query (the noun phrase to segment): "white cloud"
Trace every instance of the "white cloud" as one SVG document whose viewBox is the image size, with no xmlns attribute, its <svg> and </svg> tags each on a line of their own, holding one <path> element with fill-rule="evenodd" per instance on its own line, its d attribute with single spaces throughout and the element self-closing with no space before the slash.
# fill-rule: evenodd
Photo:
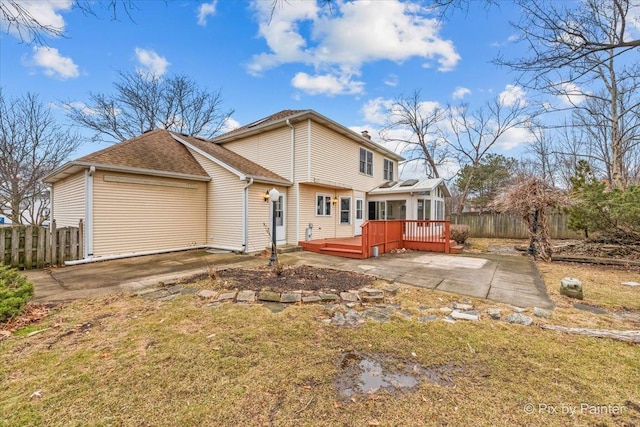
<svg viewBox="0 0 640 427">
<path fill-rule="evenodd" d="M 207 17 L 215 15 L 216 12 L 217 0 L 214 0 L 209 3 L 204 3 L 199 7 L 198 12 L 198 25 L 206 26 L 207 22 Z"/>
<path fill-rule="evenodd" d="M 366 121 L 380 125 L 384 124 L 386 120 L 389 111 L 392 107 L 395 101 L 391 99 L 386 99 L 379 97 L 374 99 L 367 101 L 363 106 L 361 110 Z"/>
<path fill-rule="evenodd" d="M 163 57 L 152 50 L 148 50 L 136 47 L 135 50 L 136 57 L 141 66 L 137 69 L 139 73 L 150 76 L 159 77 L 165 74 L 170 63 Z"/>
<path fill-rule="evenodd" d="M 73 5 L 72 0 L 21 0 L 19 3 L 21 8 L 44 27 L 53 29 L 57 32 L 62 32 L 65 28 L 65 20 L 59 12 L 67 11 L 71 9 Z M 16 28 L 15 24 L 7 21 L 2 13 L 0 20 L 0 29 L 7 32 L 28 42 L 32 41 L 24 30 L 20 31 Z M 2 1 L 2 9 L 7 11 L 8 16 L 14 16 L 18 13 L 11 2 Z"/>
<path fill-rule="evenodd" d="M 505 90 L 500 93 L 498 97 L 500 103 L 505 106 L 524 106 L 527 104 L 526 99 L 526 93 L 522 87 L 515 85 L 508 84 L 510 85 L 506 85 Z"/>
<path fill-rule="evenodd" d="M 34 46 L 33 64 L 44 69 L 44 73 L 48 76 L 62 79 L 75 78 L 79 77 L 79 72 L 78 67 L 71 58 L 62 56 L 57 49 L 44 47 Z"/>
<path fill-rule="evenodd" d="M 511 128 L 504 133 L 500 137 L 496 142 L 496 146 L 506 151 L 508 151 L 530 142 L 534 139 L 534 135 L 530 130 L 526 128 L 517 127 L 515 128 Z"/>
<path fill-rule="evenodd" d="M 363 92 L 364 83 L 360 81 L 354 81 L 350 75 L 335 75 L 329 74 L 312 76 L 303 72 L 298 72 L 293 78 L 291 82 L 294 87 L 303 91 L 308 94 L 314 95 L 319 94 L 326 94 L 330 96 L 345 94 L 358 94 Z"/>
<path fill-rule="evenodd" d="M 578 105 L 584 101 L 586 97 L 584 91 L 580 87 L 573 83 L 569 82 L 565 82 L 559 85 L 556 85 L 556 89 L 559 91 L 559 95 L 556 96 L 564 106 L 573 106 Z"/>
<path fill-rule="evenodd" d="M 422 58 L 426 65 L 437 64 L 440 71 L 449 71 L 457 65 L 460 57 L 451 41 L 442 39 L 439 35 L 440 26 L 438 20 L 429 16 L 431 10 L 416 3 L 389 0 L 383 2 L 370 0 L 350 1 L 335 1 L 332 12 L 325 8 L 319 8 L 316 2 L 306 1 L 289 3 L 271 15 L 271 2 L 257 0 L 253 2 L 260 23 L 259 36 L 265 39 L 270 50 L 254 56 L 248 66 L 249 73 L 259 75 L 272 68 L 289 63 L 302 64 L 314 67 L 316 75 L 333 75 L 336 81 L 344 80 L 345 75 L 358 75 L 363 64 L 386 60 L 400 63 L 412 58 Z M 335 94 L 335 86 L 326 84 L 328 94 Z M 360 93 L 360 91 L 347 90 L 340 93 Z"/>
<path fill-rule="evenodd" d="M 224 122 L 220 130 L 222 134 L 231 131 L 240 127 L 240 122 L 230 117 L 228 117 Z"/>
<path fill-rule="evenodd" d="M 462 99 L 467 95 L 471 94 L 471 90 L 465 87 L 456 87 L 452 95 L 452 98 L 457 100 L 458 99 Z"/>
<path fill-rule="evenodd" d="M 391 74 L 384 80 L 384 84 L 391 87 L 396 87 L 399 83 L 399 77 L 395 74 Z"/>
</svg>

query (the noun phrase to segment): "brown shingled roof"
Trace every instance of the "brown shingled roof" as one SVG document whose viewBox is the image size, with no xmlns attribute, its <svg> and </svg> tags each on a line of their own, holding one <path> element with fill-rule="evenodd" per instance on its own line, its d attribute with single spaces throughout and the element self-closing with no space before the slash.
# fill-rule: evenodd
<svg viewBox="0 0 640 427">
<path fill-rule="evenodd" d="M 90 163 L 90 164 L 115 166 L 190 175 L 208 177 L 207 173 L 193 157 L 185 146 L 174 139 L 167 130 L 154 130 L 129 140 L 114 145 L 77 159 L 77 162 Z"/>
<path fill-rule="evenodd" d="M 288 180 L 273 172 L 263 167 L 216 143 L 198 138 L 173 133 L 175 137 L 182 140 L 196 148 L 204 152 L 241 173 L 247 176 L 260 180 L 265 180 L 271 182 L 279 182 L 285 184 L 291 184 Z"/>
</svg>

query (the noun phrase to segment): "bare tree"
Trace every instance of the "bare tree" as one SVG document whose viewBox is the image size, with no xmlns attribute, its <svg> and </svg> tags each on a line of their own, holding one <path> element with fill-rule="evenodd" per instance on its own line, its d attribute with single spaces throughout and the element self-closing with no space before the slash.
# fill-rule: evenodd
<svg viewBox="0 0 640 427">
<path fill-rule="evenodd" d="M 153 75 L 134 72 L 120 72 L 118 81 L 114 85 L 116 92 L 112 95 L 90 93 L 90 105 L 70 101 L 65 104 L 68 109 L 70 118 L 77 123 L 94 131 L 94 140 L 121 141 L 134 137 L 150 129 L 167 129 L 194 136 L 211 137 L 217 134 L 234 111 L 221 111 L 222 97 L 220 91 L 211 91 L 199 87 L 195 81 L 183 75 L 179 75 L 166 79 Z"/>
<path fill-rule="evenodd" d="M 13 99 L 6 99 L 0 89 L 0 159 L 0 205 L 8 208 L 7 216 L 14 223 L 21 224 L 26 221 L 39 226 L 47 219 L 49 203 L 47 191 L 40 181 L 43 177 L 59 166 L 77 149 L 81 142 L 79 135 L 64 128 L 56 122 L 50 110 L 39 99 L 37 95 L 29 93 L 22 97 Z"/>
<path fill-rule="evenodd" d="M 449 108 L 448 118 L 449 124 L 449 130 L 446 140 L 460 166 L 468 166 L 466 184 L 461 190 L 459 209 L 458 213 L 462 213 L 470 191 L 470 186 L 473 181 L 474 171 L 478 168 L 485 157 L 490 151 L 509 130 L 528 125 L 532 117 L 528 112 L 528 108 L 523 100 L 512 100 L 508 102 L 500 97 L 496 97 L 477 110 L 471 111 L 467 103 L 455 108 Z"/>
<path fill-rule="evenodd" d="M 31 6 L 38 2 L 27 3 L 22 0 L 2 0 L 0 3 L 0 20 L 4 29 L 8 33 L 14 32 L 20 39 L 23 43 L 32 43 L 38 45 L 46 45 L 46 38 L 64 36 L 64 27 L 49 24 L 41 20 L 33 14 Z M 124 15 L 130 18 L 133 10 L 138 8 L 133 0 L 106 0 L 100 1 L 78 0 L 73 0 L 73 7 L 82 11 L 84 14 L 97 16 L 97 9 L 106 9 L 112 20 L 117 20 L 119 16 Z"/>
<path fill-rule="evenodd" d="M 419 161 L 424 163 L 425 171 L 428 177 L 436 178 L 440 177 L 439 167 L 443 165 L 447 159 L 449 154 L 440 129 L 441 121 L 445 118 L 446 110 L 436 103 L 421 101 L 421 90 L 414 90 L 409 96 L 398 96 L 388 112 L 387 122 L 381 132 L 381 136 L 384 141 L 395 144 L 397 150 L 407 159 L 407 163 Z"/>
<path fill-rule="evenodd" d="M 536 258 L 547 262 L 551 261 L 552 249 L 550 241 L 547 217 L 551 210 L 570 206 L 570 199 L 566 192 L 560 191 L 541 179 L 529 176 L 520 176 L 495 200 L 494 205 L 498 210 L 519 215 L 527 225 L 530 241 L 530 253 Z"/>
<path fill-rule="evenodd" d="M 639 70 L 634 61 L 624 61 L 623 55 L 629 52 L 636 52 L 640 46 L 640 40 L 631 38 L 628 29 L 636 13 L 640 11 L 640 4 L 630 0 L 586 0 L 578 2 L 560 2 L 547 0 L 520 1 L 523 13 L 520 21 L 514 25 L 521 35 L 520 41 L 528 45 L 530 54 L 513 60 L 499 58 L 496 62 L 523 73 L 523 84 L 556 96 L 562 97 L 576 108 L 582 108 L 584 113 L 594 112 L 593 120 L 605 126 L 609 143 L 611 179 L 612 185 L 617 188 L 626 188 L 625 142 L 631 136 L 623 134 L 624 121 L 629 121 L 625 116 L 634 115 L 640 106 L 640 102 L 637 93 Z M 598 105 L 598 110 L 591 110 L 588 104 L 580 105 L 586 99 L 594 99 Z"/>
</svg>

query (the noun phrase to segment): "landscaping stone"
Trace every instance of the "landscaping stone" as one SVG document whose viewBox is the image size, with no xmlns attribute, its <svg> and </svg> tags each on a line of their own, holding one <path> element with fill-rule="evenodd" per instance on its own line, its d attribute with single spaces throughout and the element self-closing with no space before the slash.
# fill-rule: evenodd
<svg viewBox="0 0 640 427">
<path fill-rule="evenodd" d="M 433 314 L 430 314 L 432 315 L 418 317 L 417 321 L 424 323 L 434 321 L 438 319 L 438 316 Z"/>
<path fill-rule="evenodd" d="M 582 282 L 578 279 L 569 277 L 566 277 L 561 280 L 560 293 L 564 295 L 568 296 L 572 298 L 583 299 L 583 286 Z"/>
<path fill-rule="evenodd" d="M 170 287 L 166 290 L 171 294 L 175 294 L 180 293 L 183 288 L 183 286 L 181 285 L 174 285 Z"/>
<path fill-rule="evenodd" d="M 232 301 L 234 300 L 236 296 L 236 292 L 226 292 L 228 293 L 223 293 L 219 295 L 218 294 L 217 300 L 220 301 Z"/>
<path fill-rule="evenodd" d="M 384 293 L 383 290 L 379 289 L 371 288 L 362 288 L 361 290 L 361 294 L 370 295 L 368 296 L 378 295 L 382 295 L 383 297 Z"/>
<path fill-rule="evenodd" d="M 453 319 L 458 320 L 463 320 L 478 321 L 480 317 L 476 314 L 471 314 L 467 312 L 463 312 L 456 310 L 455 310 L 451 312 L 449 316 Z"/>
<path fill-rule="evenodd" d="M 350 308 L 345 315 L 346 324 L 353 327 L 357 326 L 365 321 L 365 320 L 361 318 L 357 311 L 351 309 Z"/>
<path fill-rule="evenodd" d="M 395 295 L 399 289 L 399 286 L 394 284 L 388 284 L 390 285 L 385 285 L 383 288 L 384 291 L 390 294 Z"/>
<path fill-rule="evenodd" d="M 498 320 L 501 318 L 501 310 L 496 308 L 489 308 L 488 310 L 487 308 L 487 313 L 490 317 L 491 319 Z"/>
<path fill-rule="evenodd" d="M 382 294 L 365 294 L 360 296 L 361 300 L 366 303 L 373 303 L 377 302 L 384 301 L 384 295 Z"/>
<path fill-rule="evenodd" d="M 441 319 L 443 320 L 443 321 L 447 323 L 457 323 L 455 322 L 457 321 L 452 318 L 448 316 L 445 317 Z"/>
<path fill-rule="evenodd" d="M 142 298 L 146 300 L 157 300 L 161 298 L 163 298 L 169 295 L 169 293 L 165 290 L 158 290 L 153 292 L 152 292 L 141 295 Z"/>
<path fill-rule="evenodd" d="M 532 319 L 532 318 L 521 313 L 511 313 L 505 317 L 505 321 L 509 323 L 522 325 L 527 326 L 531 324 L 533 320 Z"/>
<path fill-rule="evenodd" d="M 369 319 L 379 322 L 388 322 L 392 313 L 386 309 L 373 308 L 364 311 L 363 316 Z"/>
<path fill-rule="evenodd" d="M 621 282 L 621 285 L 625 286 L 629 286 L 633 287 L 640 286 L 640 283 L 632 281 L 627 281 L 629 282 Z"/>
<path fill-rule="evenodd" d="M 333 293 L 329 293 L 319 292 L 318 295 L 322 301 L 339 301 L 340 299 L 341 298 L 337 295 Z"/>
<path fill-rule="evenodd" d="M 212 290 L 208 290 L 204 289 L 206 290 L 201 290 L 197 291 L 196 295 L 201 298 L 206 299 L 211 299 L 215 298 L 218 294 L 218 292 Z"/>
<path fill-rule="evenodd" d="M 301 301 L 301 293 L 289 292 L 283 292 L 281 296 L 280 301 L 282 303 L 296 303 Z"/>
<path fill-rule="evenodd" d="M 468 304 L 453 302 L 452 305 L 453 309 L 460 310 L 470 310 L 473 308 L 472 305 Z"/>
<path fill-rule="evenodd" d="M 340 312 L 335 312 L 331 320 L 331 324 L 338 326 L 343 326 L 346 322 L 346 320 L 344 314 Z"/>
<path fill-rule="evenodd" d="M 449 313 L 453 311 L 451 308 L 447 307 L 442 307 L 438 310 L 443 313 Z"/>
<path fill-rule="evenodd" d="M 169 294 L 169 295 L 159 298 L 155 299 L 158 301 L 165 302 L 170 301 L 178 297 L 180 295 L 178 294 Z"/>
<path fill-rule="evenodd" d="M 403 310 L 399 310 L 395 312 L 401 316 L 408 320 L 410 320 L 413 316 L 411 313 Z"/>
<path fill-rule="evenodd" d="M 256 295 L 255 291 L 247 290 L 243 290 L 238 293 L 236 299 L 237 302 L 252 303 L 256 302 Z"/>
<path fill-rule="evenodd" d="M 340 298 L 345 302 L 358 302 L 359 300 L 359 295 L 355 293 L 347 292 L 341 292 L 340 294 Z"/>
<path fill-rule="evenodd" d="M 183 288 L 180 290 L 180 294 L 183 295 L 191 295 L 195 294 L 200 291 L 199 290 L 195 288 Z"/>
<path fill-rule="evenodd" d="M 278 302 L 267 301 L 262 304 L 262 305 L 273 313 L 277 313 L 281 312 L 288 307 L 286 306 L 288 305 Z"/>
<path fill-rule="evenodd" d="M 316 303 L 321 301 L 321 299 L 319 296 L 315 295 L 312 295 L 308 296 L 303 296 L 302 298 L 302 302 L 305 303 Z"/>
<path fill-rule="evenodd" d="M 281 295 L 277 292 L 263 290 L 259 292 L 258 296 L 258 300 L 263 301 L 276 302 L 280 302 Z"/>
<path fill-rule="evenodd" d="M 527 309 L 525 308 L 515 306 L 511 306 L 511 308 L 514 312 L 519 313 L 523 313 L 527 311 Z"/>
<path fill-rule="evenodd" d="M 551 311 L 543 309 L 538 307 L 534 307 L 533 312 L 534 316 L 535 316 L 543 318 L 548 318 L 552 315 Z"/>
</svg>

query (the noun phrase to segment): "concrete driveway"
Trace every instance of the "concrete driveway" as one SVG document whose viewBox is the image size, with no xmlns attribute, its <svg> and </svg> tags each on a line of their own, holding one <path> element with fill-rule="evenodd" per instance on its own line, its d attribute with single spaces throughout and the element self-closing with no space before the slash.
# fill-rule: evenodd
<svg viewBox="0 0 640 427">
<path fill-rule="evenodd" d="M 307 252 L 294 252 L 279 256 L 285 264 L 304 264 L 367 273 L 384 279 L 418 287 L 443 291 L 479 298 L 483 298 L 522 307 L 552 308 L 553 306 L 535 264 L 526 256 L 483 254 L 448 255 L 422 252 L 411 252 L 403 254 L 387 254 L 378 258 L 359 260 L 329 256 Z M 234 266 L 250 267 L 268 264 L 268 259 L 249 255 L 215 254 L 195 250 L 167 254 L 155 255 L 56 268 L 49 270 L 34 270 L 25 272 L 35 286 L 36 301 L 56 301 L 91 297 L 121 292 L 129 292 L 205 272 L 210 268 L 224 268 Z"/>
</svg>

